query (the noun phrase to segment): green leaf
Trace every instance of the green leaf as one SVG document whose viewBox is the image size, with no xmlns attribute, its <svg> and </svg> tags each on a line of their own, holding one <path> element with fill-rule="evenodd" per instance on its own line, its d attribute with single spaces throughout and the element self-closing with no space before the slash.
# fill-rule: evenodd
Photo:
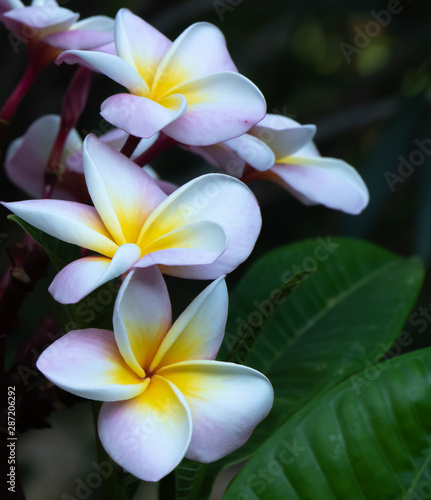
<svg viewBox="0 0 431 500">
<path fill-rule="evenodd" d="M 230 295 L 229 317 L 222 355 L 226 356 L 238 338 L 253 331 L 248 327 L 252 317 L 256 325 L 263 324 L 262 331 L 246 363 L 263 372 L 270 378 L 275 390 L 274 406 L 269 415 L 255 430 L 248 442 L 237 451 L 212 465 L 207 471 L 204 484 L 211 483 L 222 469 L 232 464 L 249 458 L 262 443 L 293 414 L 314 398 L 325 392 L 347 377 L 377 362 L 392 345 L 399 333 L 416 299 L 423 277 L 423 265 L 418 258 L 403 258 L 364 241 L 344 238 L 324 239 L 319 238 L 281 247 L 267 254 L 254 264 Z M 296 273 L 317 268 L 311 279 L 302 282 L 295 292 L 285 301 L 275 292 Z M 401 344 L 396 344 L 393 352 L 398 355 Z M 261 311 L 260 318 L 255 312 Z"/>
<path fill-rule="evenodd" d="M 428 498 L 430 492 L 431 474 L 431 347 L 388 360 L 351 377 L 304 407 L 277 431 L 256 454 L 233 481 L 222 500 L 306 500 L 310 499 L 329 500 L 367 500 Z"/>
<path fill-rule="evenodd" d="M 59 271 L 69 263 L 80 258 L 79 246 L 69 244 L 47 234 L 32 226 L 16 215 L 9 215 L 8 219 L 16 223 L 22 227 L 38 244 L 44 248 L 57 271 Z"/>
<path fill-rule="evenodd" d="M 255 323 L 265 323 L 264 334 L 260 336 L 247 364 L 266 373 L 278 373 L 285 368 L 286 361 L 295 362 L 295 368 L 313 361 L 313 372 L 324 373 L 327 368 L 326 364 L 329 360 L 333 368 L 341 369 L 354 360 L 361 360 L 364 356 L 383 354 L 387 345 L 377 345 L 393 341 L 400 330 L 417 296 L 423 277 L 423 265 L 418 258 L 403 258 L 367 242 L 353 239 L 327 237 L 308 240 L 279 248 L 267 254 L 252 267 L 231 295 L 227 333 L 224 346 L 232 345 L 232 339 L 245 334 L 250 318 L 255 317 Z M 318 269 L 311 279 L 302 282 L 295 293 L 287 301 L 276 294 L 280 286 L 296 273 L 311 268 Z M 262 311 L 260 318 L 255 316 L 257 310 Z M 355 372 L 363 367 L 359 362 Z M 321 366 L 323 359 L 326 366 Z"/>
<path fill-rule="evenodd" d="M 175 497 L 171 496 L 170 498 L 175 498 L 175 500 L 201 500 L 202 497 L 200 491 L 202 484 L 208 465 L 196 462 L 186 459 L 185 458 L 175 470 L 175 474 L 176 492 Z"/>
<path fill-rule="evenodd" d="M 266 302 L 267 303 L 276 297 L 271 315 L 275 313 L 280 304 L 292 293 L 298 288 L 300 284 L 312 274 L 316 269 L 308 271 L 301 271 L 293 275 L 288 281 L 272 292 L 270 296 L 258 307 L 256 311 L 249 316 L 247 321 L 228 352 L 225 357 L 225 361 L 245 364 L 258 338 L 264 330 L 269 316 L 265 315 Z M 260 317 L 265 318 L 261 322 Z"/>
<path fill-rule="evenodd" d="M 288 279 L 293 270 L 314 266 L 319 269 L 311 279 L 302 283 L 295 293 L 276 310 L 272 301 L 265 302 L 269 319 L 251 354 L 247 364 L 267 374 L 274 386 L 276 401 L 267 421 L 259 426 L 248 443 L 229 458 L 238 461 L 248 457 L 264 440 L 270 431 L 277 427 L 312 398 L 326 391 L 348 376 L 379 360 L 390 348 L 400 331 L 416 299 L 423 277 L 423 265 L 418 258 L 402 258 L 367 242 L 343 238 L 324 241 L 320 238 L 290 245 L 271 252 L 253 266 L 232 295 L 228 328 L 232 328 L 241 319 L 242 326 L 253 313 L 253 306 L 260 305 L 276 289 L 283 278 Z"/>
<path fill-rule="evenodd" d="M 89 294 L 76 304 L 66 305 L 54 302 L 53 307 L 56 320 L 65 332 L 76 329 L 98 328 L 112 330 L 113 328 L 112 321 L 114 305 L 120 284 L 120 280 L 113 280 L 101 286 Z"/>
</svg>

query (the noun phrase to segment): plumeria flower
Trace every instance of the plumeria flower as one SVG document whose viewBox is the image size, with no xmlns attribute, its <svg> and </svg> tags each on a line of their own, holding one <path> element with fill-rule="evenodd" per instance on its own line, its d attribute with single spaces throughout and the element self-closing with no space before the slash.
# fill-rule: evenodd
<svg viewBox="0 0 431 500">
<path fill-rule="evenodd" d="M 21 43 L 25 43 L 28 51 L 29 57 L 26 69 L 20 81 L 6 101 L 0 111 L 0 137 L 9 125 L 15 114 L 17 107 L 37 77 L 44 68 L 55 60 L 58 55 L 65 49 L 78 49 L 110 51 L 113 40 L 113 20 L 104 16 L 95 16 L 78 22 L 79 14 L 59 6 L 55 0 L 33 0 L 31 6 L 26 6 L 19 0 L 0 0 L 0 19 L 11 32 L 11 42 L 16 52 Z"/>
<path fill-rule="evenodd" d="M 260 210 L 253 194 L 241 181 L 222 174 L 210 174 L 194 179 L 167 196 L 147 173 L 126 157 L 90 134 L 84 141 L 83 152 L 84 172 L 88 190 L 95 207 L 59 200 L 30 200 L 2 204 L 33 226 L 59 239 L 91 250 L 102 255 L 82 258 L 66 266 L 55 278 L 49 289 L 55 299 L 62 303 L 75 303 L 104 283 L 130 270 L 133 266 L 146 267 L 156 264 L 167 274 L 194 279 L 214 279 L 231 271 L 246 259 L 253 248 L 261 228 Z"/>
<path fill-rule="evenodd" d="M 333 158 L 321 157 L 312 140 L 316 131 L 315 125 L 302 125 L 291 119 L 283 116 L 268 114 L 265 118 L 244 135 L 226 142 L 203 148 L 188 148 L 199 154 L 212 164 L 222 168 L 232 175 L 241 178 L 246 174 L 248 179 L 263 178 L 273 181 L 281 185 L 302 202 L 307 205 L 321 204 L 351 214 L 358 214 L 366 207 L 369 201 L 368 189 L 357 171 L 343 160 Z M 245 168 L 249 166 L 254 169 L 250 174 Z"/>
<path fill-rule="evenodd" d="M 60 115 L 45 115 L 34 122 L 22 137 L 15 139 L 8 148 L 5 161 L 5 170 L 10 180 L 18 187 L 34 198 L 41 198 L 44 190 L 44 174 L 60 125 Z M 82 151 L 83 142 L 76 129 L 72 129 L 67 137 L 59 168 L 61 174 L 54 188 L 52 197 L 57 199 L 83 202 L 88 201 L 89 197 L 85 181 Z M 128 134 L 119 129 L 114 129 L 98 137 L 101 141 L 115 149 L 120 150 L 127 140 Z M 168 194 L 172 193 L 176 188 L 173 184 L 160 180 L 152 167 L 146 166 L 145 171 L 154 178 L 161 189 Z M 144 139 L 140 142 L 131 159 L 139 156 L 155 142 L 157 135 L 150 139 Z"/>
<path fill-rule="evenodd" d="M 214 361 L 223 338 L 227 312 L 227 290 L 223 277 L 212 283 L 196 298 L 171 327 L 171 308 L 164 280 L 156 267 L 132 271 L 126 278 L 115 301 L 113 322 L 114 332 L 98 329 L 81 330 L 69 332 L 45 350 L 37 361 L 37 367 L 51 381 L 63 389 L 81 397 L 104 401 L 98 418 L 98 430 L 101 443 L 112 459 L 138 478 L 148 481 L 157 481 L 174 469 L 184 457 L 204 463 L 215 461 L 234 451 L 246 441 L 257 424 L 268 414 L 273 402 L 273 389 L 265 376 L 251 368 L 231 363 Z"/>
<path fill-rule="evenodd" d="M 108 54 L 75 50 L 64 52 L 57 60 L 70 63 L 83 62 L 108 76 L 128 89 L 130 93 L 117 94 L 102 102 L 101 113 L 106 120 L 134 136 L 147 138 L 161 131 L 178 142 L 191 145 L 205 145 L 212 144 L 241 135 L 263 118 L 266 108 L 265 100 L 255 85 L 238 73 L 228 53 L 223 35 L 215 26 L 207 23 L 197 23 L 185 30 L 173 43 L 150 25 L 126 9 L 120 9 L 115 20 L 115 43 L 118 56 Z"/>
<path fill-rule="evenodd" d="M 60 51 L 68 49 L 93 49 L 112 42 L 113 36 L 113 20 L 105 16 L 94 16 L 78 22 L 79 15 L 68 9 L 59 6 L 55 0 L 33 0 L 29 7 L 19 0 L 8 0 L 8 2 L 3 1 L 1 9 L 3 13 L 1 18 L 6 27 L 23 42 L 32 46 L 41 41 L 53 49 L 53 60 Z M 10 8 L 6 9 L 8 3 Z"/>
</svg>

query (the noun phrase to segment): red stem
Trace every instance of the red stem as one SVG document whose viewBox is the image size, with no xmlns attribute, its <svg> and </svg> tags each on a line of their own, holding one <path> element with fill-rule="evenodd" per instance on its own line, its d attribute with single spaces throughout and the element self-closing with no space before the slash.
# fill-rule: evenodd
<svg viewBox="0 0 431 500">
<path fill-rule="evenodd" d="M 43 198 L 47 199 L 51 198 L 54 187 L 58 179 L 58 176 L 61 175 L 61 160 L 66 141 L 70 131 L 70 127 L 63 126 L 63 119 L 62 119 L 56 140 L 47 163 L 47 169 L 45 170 Z"/>
<path fill-rule="evenodd" d="M 67 89 L 63 99 L 61 119 L 59 128 L 56 139 L 45 169 L 44 182 L 43 198 L 47 199 L 51 198 L 55 186 L 58 180 L 62 180 L 65 168 L 62 164 L 62 155 L 70 132 L 77 122 L 87 102 L 91 81 L 91 71 L 84 67 L 77 69 Z"/>
<path fill-rule="evenodd" d="M 35 68 L 33 64 L 29 63 L 21 79 L 16 87 L 3 106 L 0 112 L 0 138 L 2 136 L 15 114 L 17 108 L 23 98 L 39 74 L 42 68 Z"/>
<path fill-rule="evenodd" d="M 156 157 L 176 145 L 178 142 L 161 132 L 159 137 L 153 145 L 133 161 L 139 165 L 139 166 L 143 167 Z"/>
</svg>

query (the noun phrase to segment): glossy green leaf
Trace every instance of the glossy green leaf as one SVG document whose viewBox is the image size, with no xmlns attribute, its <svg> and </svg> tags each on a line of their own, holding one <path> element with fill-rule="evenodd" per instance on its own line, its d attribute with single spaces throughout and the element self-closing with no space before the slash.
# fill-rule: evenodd
<svg viewBox="0 0 431 500">
<path fill-rule="evenodd" d="M 223 360 L 241 364 L 245 364 L 250 355 L 257 340 L 264 330 L 268 320 L 289 295 L 295 291 L 300 285 L 304 281 L 309 278 L 312 273 L 316 271 L 316 268 L 311 270 L 301 271 L 295 274 L 283 284 L 270 294 L 268 298 L 260 304 L 256 311 L 249 316 L 246 322 Z M 274 307 L 270 315 L 266 315 L 266 303 L 271 300 Z"/>
<path fill-rule="evenodd" d="M 429 498 L 431 481 L 431 347 L 385 361 L 353 376 L 305 406 L 279 429 L 256 454 L 233 481 L 222 500 L 306 500 L 310 499 L 329 500 L 369 500 Z"/>
<path fill-rule="evenodd" d="M 253 306 L 259 305 L 278 287 L 281 280 L 289 278 L 292 272 L 317 266 L 317 272 L 300 286 L 296 292 L 271 315 L 251 354 L 247 364 L 267 374 L 274 387 L 276 399 L 268 419 L 257 428 L 249 442 L 229 458 L 238 461 L 248 457 L 264 440 L 270 431 L 277 427 L 312 398 L 324 392 L 348 376 L 379 360 L 391 347 L 402 327 L 416 299 L 423 277 L 423 266 L 418 258 L 405 259 L 364 241 L 349 239 L 322 239 L 318 238 L 283 247 L 271 252 L 253 266 L 230 297 L 232 305 L 228 328 L 253 315 Z M 267 313 L 271 312 L 272 302 L 267 300 Z"/>
<path fill-rule="evenodd" d="M 418 258 L 405 259 L 365 241 L 343 238 L 319 238 L 281 247 L 267 254 L 254 264 L 230 295 L 229 319 L 221 356 L 224 360 L 237 339 L 253 332 L 249 324 L 262 325 L 263 330 L 248 358 L 248 364 L 268 375 L 275 389 L 274 406 L 268 417 L 257 427 L 249 441 L 237 451 L 208 468 L 204 484 L 212 483 L 219 471 L 229 465 L 250 457 L 263 442 L 293 414 L 314 398 L 325 392 L 347 377 L 377 362 L 392 345 L 399 333 L 416 299 L 423 277 L 423 266 Z M 318 269 L 285 300 L 276 291 L 297 272 Z M 401 344 L 397 344 L 394 353 L 398 353 Z"/>
</svg>

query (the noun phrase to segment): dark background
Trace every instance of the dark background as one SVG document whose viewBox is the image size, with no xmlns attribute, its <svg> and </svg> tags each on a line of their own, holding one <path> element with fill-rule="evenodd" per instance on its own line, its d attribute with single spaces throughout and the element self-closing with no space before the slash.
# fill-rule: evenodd
<svg viewBox="0 0 431 500">
<path fill-rule="evenodd" d="M 81 14 L 82 18 L 99 14 L 114 16 L 119 7 L 128 7 L 174 40 L 192 22 L 205 20 L 217 25 L 225 34 L 231 55 L 240 72 L 252 80 L 265 94 L 269 112 L 286 115 L 304 124 L 315 123 L 318 128 L 316 143 L 323 155 L 342 158 L 358 169 L 370 191 L 370 204 L 360 216 L 350 216 L 322 207 L 305 207 L 278 186 L 265 182 L 257 182 L 251 185 L 260 202 L 263 216 L 263 229 L 255 250 L 248 262 L 228 278 L 231 287 L 248 266 L 260 255 L 277 246 L 308 238 L 331 235 L 350 236 L 366 239 L 401 255 L 420 255 L 428 268 L 431 261 L 431 76 L 430 72 L 431 56 L 430 3 L 424 0 L 379 1 L 307 0 L 253 0 L 127 1 L 90 1 L 70 0 L 62 5 Z M 23 436 L 21 447 L 26 490 L 31 500 L 60 498 L 58 491 L 74 491 L 75 472 L 90 465 L 91 436 L 70 438 L 75 414 L 64 413 L 63 422 L 49 432 L 60 432 L 66 442 L 61 447 L 62 453 L 52 442 L 61 438 L 30 432 Z M 19 108 L 14 123 L 7 132 L 6 144 L 23 133 L 33 120 L 44 114 L 60 112 L 62 95 L 73 71 L 70 67 L 52 65 L 43 72 Z M 202 160 L 176 148 L 151 163 L 161 176 L 179 184 L 209 170 Z M 24 45 L 15 53 L 7 37 L 7 31 L 0 27 L 0 103 L 4 102 L 16 84 L 25 65 L 26 53 Z M 88 105 L 78 124 L 78 131 L 100 129 L 107 126 L 98 113 L 101 101 L 119 90 L 119 86 L 102 75 L 95 75 Z M 39 285 L 31 301 L 23 307 L 22 325 L 10 343 L 10 353 L 14 352 L 50 307 L 46 289 L 50 276 Z M 0 265 L 4 270 L 8 261 L 6 250 L 21 236 L 20 230 L 6 219 L 7 211 L 2 208 Z M 177 310 L 182 310 L 203 284 L 181 284 L 180 292 L 176 280 L 169 280 Z M 408 322 L 405 328 L 415 340 L 409 349 L 430 345 L 429 326 L 426 331 Z M 1 172 L 0 199 L 9 201 L 23 199 L 27 196 L 11 184 Z M 56 487 L 59 474 L 53 474 L 49 464 L 66 456 L 69 471 Z M 428 277 L 414 311 L 431 307 L 431 296 Z M 87 465 L 72 467 L 75 459 L 69 442 L 78 458 L 85 453 Z M 429 140 L 428 150 L 421 154 L 417 143 Z M 80 420 L 88 418 L 82 405 L 77 405 Z M 413 166 L 399 168 L 403 158 Z M 389 7 L 398 13 L 386 15 Z"/>
</svg>

